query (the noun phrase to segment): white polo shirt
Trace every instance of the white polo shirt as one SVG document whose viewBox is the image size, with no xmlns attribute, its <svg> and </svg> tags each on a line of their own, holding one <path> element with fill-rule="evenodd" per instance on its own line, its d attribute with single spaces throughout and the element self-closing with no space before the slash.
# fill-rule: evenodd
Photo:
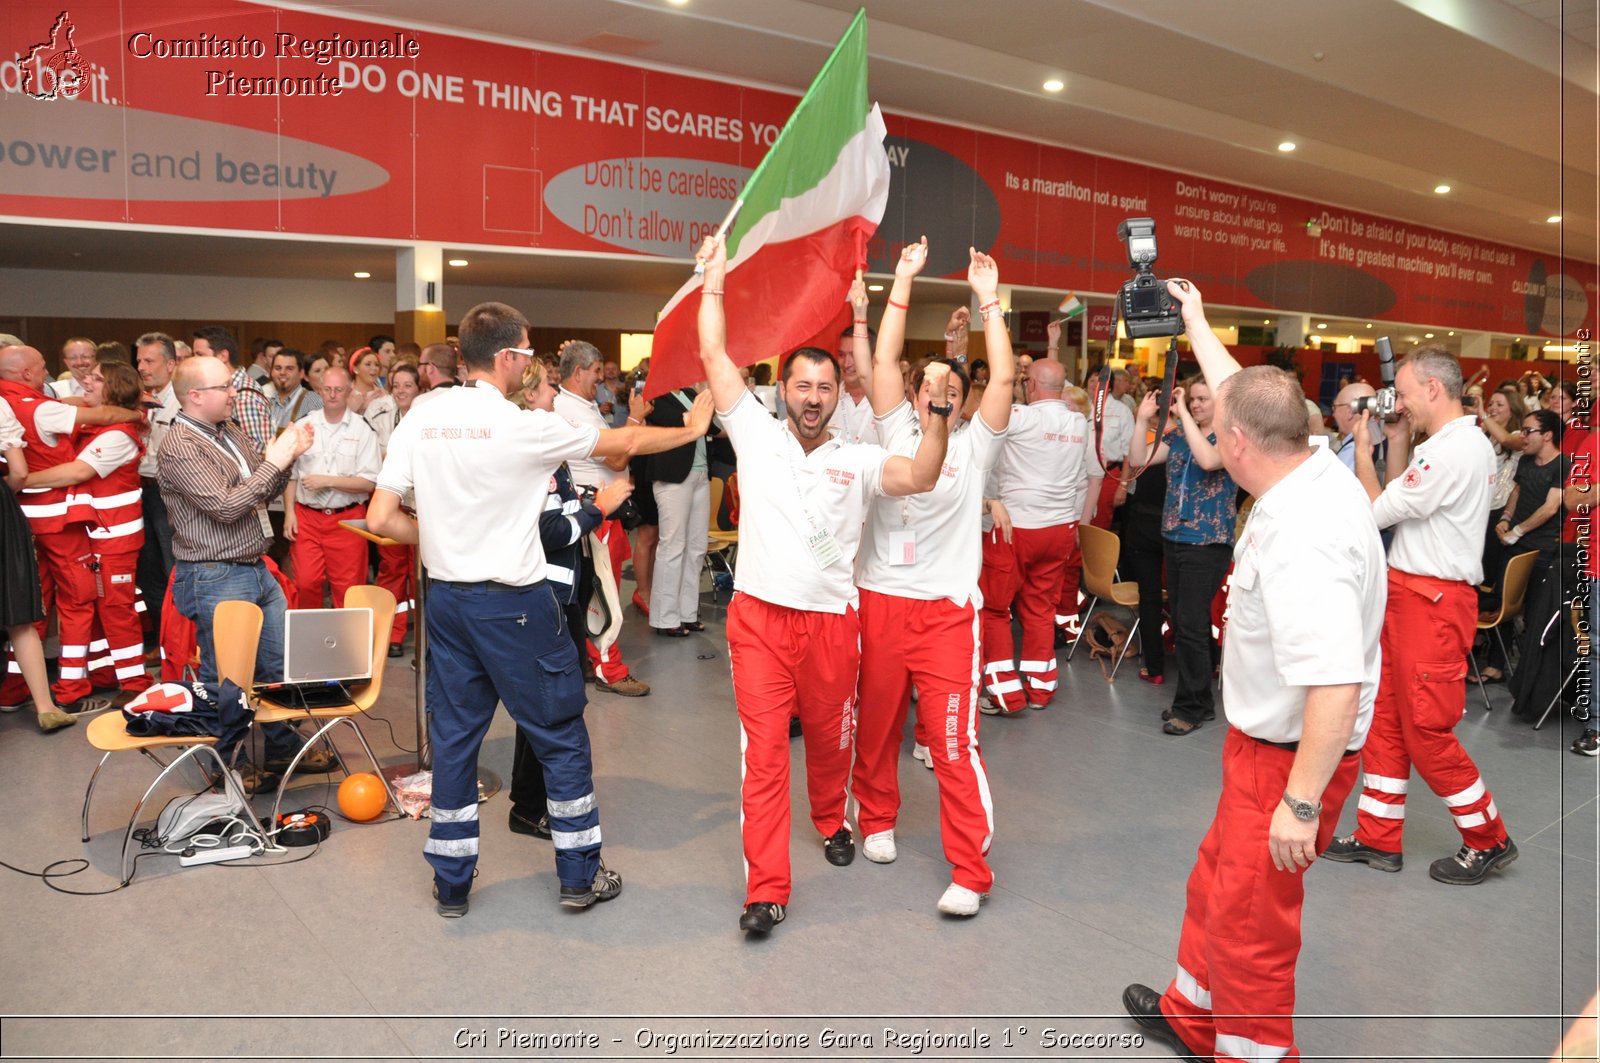
<svg viewBox="0 0 1600 1063">
<path fill-rule="evenodd" d="M 1409 466 L 1387 486 L 1371 507 L 1379 528 L 1395 527 L 1389 554 L 1391 567 L 1415 575 L 1476 584 L 1482 581 L 1482 550 L 1490 504 L 1494 490 L 1498 464 L 1492 445 L 1470 415 L 1452 420 L 1415 449 Z"/>
<path fill-rule="evenodd" d="M 539 521 L 548 493 L 542 489 L 562 462 L 589 456 L 598 442 L 598 431 L 543 411 L 522 411 L 491 385 L 446 388 L 424 406 L 415 404 L 395 428 L 377 486 L 402 498 L 414 488 L 423 560 L 433 577 L 460 582 L 494 581 L 522 587 L 546 578 L 546 562 L 539 535 Z"/>
<path fill-rule="evenodd" d="M 77 459 L 90 466 L 99 477 L 104 477 L 139 457 L 139 445 L 124 431 L 111 431 L 98 434 L 78 453 Z"/>
<path fill-rule="evenodd" d="M 75 376 L 69 374 L 65 378 L 52 381 L 57 397 L 65 398 L 76 397 L 84 397 L 85 391 L 82 385 Z"/>
<path fill-rule="evenodd" d="M 1134 416 L 1123 403 L 1109 397 L 1104 406 L 1100 456 L 1106 462 L 1120 462 L 1126 460 L 1135 428 Z"/>
<path fill-rule="evenodd" d="M 338 422 L 329 423 L 325 413 L 319 410 L 302 418 L 296 423 L 309 422 L 315 427 L 312 446 L 298 458 L 291 469 L 290 479 L 297 482 L 295 499 L 298 504 L 320 509 L 336 509 L 367 502 L 370 496 L 329 488 L 314 491 L 302 489 L 297 481 L 308 475 L 354 476 L 376 482 L 381 468 L 381 459 L 376 433 L 361 416 L 347 408 Z"/>
<path fill-rule="evenodd" d="M 558 390 L 554 403 L 554 412 L 576 426 L 591 427 L 597 430 L 606 430 L 612 427 L 601 412 L 596 401 L 583 398 L 563 387 Z M 590 459 L 586 455 L 581 458 L 569 461 L 569 466 L 574 484 L 580 487 L 602 487 L 624 477 L 625 473 L 607 467 L 603 461 Z"/>
<path fill-rule="evenodd" d="M 1383 548 L 1364 488 L 1326 448 L 1315 448 L 1303 463 L 1258 499 L 1235 546 L 1223 664 L 1223 699 L 1227 722 L 1247 735 L 1270 742 L 1297 742 L 1301 738 L 1307 687 L 1359 683 L 1358 717 L 1348 749 L 1363 745 L 1371 722 L 1381 666 L 1380 636 L 1386 602 L 1387 574 Z"/>
<path fill-rule="evenodd" d="M 1045 399 L 1023 406 L 1014 404 L 1005 438 L 998 480 L 999 496 L 1016 528 L 1037 529 L 1078 522 L 1082 515 L 1088 478 L 1104 474 L 1094 452 L 1087 418 L 1071 409 L 1060 399 Z"/>
<path fill-rule="evenodd" d="M 736 589 L 768 603 L 803 610 L 841 614 L 858 604 L 854 567 L 869 500 L 882 492 L 882 468 L 890 454 L 878 446 L 828 440 L 807 455 L 785 421 L 774 420 L 755 396 L 746 391 L 730 410 L 717 412 L 738 456 L 740 500 L 740 542 L 735 577 Z"/>
<path fill-rule="evenodd" d="M 898 498 L 880 497 L 871 505 L 858 560 L 858 586 L 872 591 L 918 600 L 946 599 L 959 606 L 971 601 L 981 607 L 978 583 L 982 565 L 983 490 L 990 468 L 998 457 L 1005 436 L 994 431 L 979 413 L 950 437 L 939 482 L 931 492 Z M 923 438 L 917 414 L 909 402 L 905 401 L 878 420 L 879 433 L 891 455 L 913 456 Z M 909 545 L 911 561 L 905 564 Z"/>
<path fill-rule="evenodd" d="M 75 429 L 77 418 L 77 407 L 49 400 L 36 404 L 34 416 L 34 428 L 39 434 L 42 442 L 47 446 L 54 446 L 60 436 L 71 435 Z"/>
<path fill-rule="evenodd" d="M 828 424 L 828 430 L 838 436 L 841 442 L 882 445 L 876 419 L 869 400 L 865 395 L 858 403 L 847 391 L 841 394 L 839 402 Z"/>
<path fill-rule="evenodd" d="M 139 471 L 141 477 L 154 479 L 157 475 L 156 453 L 180 408 L 170 381 L 167 385 L 153 395 L 161 404 L 161 408 L 148 411 L 147 415 L 150 431 L 145 454 L 141 460 Z"/>
</svg>

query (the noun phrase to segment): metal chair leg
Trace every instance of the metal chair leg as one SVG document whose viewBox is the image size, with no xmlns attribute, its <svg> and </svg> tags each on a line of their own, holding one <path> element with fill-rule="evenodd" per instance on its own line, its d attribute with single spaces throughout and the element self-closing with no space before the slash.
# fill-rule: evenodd
<svg viewBox="0 0 1600 1063">
<path fill-rule="evenodd" d="M 1136 618 L 1134 626 L 1130 631 L 1121 652 L 1118 655 L 1110 674 L 1110 680 L 1114 680 L 1122 662 L 1139 629 L 1139 619 Z"/>
<path fill-rule="evenodd" d="M 132 880 L 130 861 L 133 835 L 141 812 L 158 786 L 184 763 L 205 753 L 215 761 L 224 781 L 225 788 L 243 814 L 252 815 L 248 798 L 215 749 L 211 745 L 198 744 L 187 748 L 158 774 L 137 803 L 130 817 L 123 843 L 121 867 L 122 875 L 121 884 L 125 886 Z"/>
<path fill-rule="evenodd" d="M 1514 673 L 1510 656 L 1508 651 L 1501 636 L 1498 624 L 1493 630 L 1493 635 L 1500 648 L 1503 660 L 1505 661 L 1505 675 L 1508 681 Z"/>
<path fill-rule="evenodd" d="M 288 783 L 294 771 L 308 750 L 325 738 L 328 748 L 344 770 L 346 777 L 350 775 L 331 737 L 331 732 L 341 724 L 346 724 L 352 729 L 384 788 L 389 804 L 399 813 L 400 807 L 379 762 L 353 717 L 340 716 L 328 720 L 309 738 L 287 768 L 281 779 L 268 824 L 268 830 L 275 830 Z"/>
<path fill-rule="evenodd" d="M 1077 648 L 1087 630 L 1089 620 L 1098 601 L 1098 597 L 1090 596 L 1088 610 L 1081 616 L 1078 633 L 1070 645 L 1066 660 L 1070 663 Z"/>
<path fill-rule="evenodd" d="M 1584 663 L 1580 659 L 1569 671 L 1555 695 L 1545 709 L 1534 726 L 1532 730 L 1540 730 L 1559 703 L 1566 688 L 1572 681 Z"/>
<path fill-rule="evenodd" d="M 1470 650 L 1467 657 L 1473 677 L 1477 684 L 1484 701 L 1486 712 L 1492 712 L 1492 706 L 1488 697 L 1485 684 L 1475 660 Z M 1507 661 L 1507 667 L 1509 675 L 1509 661 Z"/>
<path fill-rule="evenodd" d="M 111 751 L 107 751 L 101 758 L 93 772 L 87 786 L 82 809 L 82 842 L 87 843 L 90 839 L 88 824 L 88 817 L 90 804 L 98 776 L 111 755 Z"/>
</svg>

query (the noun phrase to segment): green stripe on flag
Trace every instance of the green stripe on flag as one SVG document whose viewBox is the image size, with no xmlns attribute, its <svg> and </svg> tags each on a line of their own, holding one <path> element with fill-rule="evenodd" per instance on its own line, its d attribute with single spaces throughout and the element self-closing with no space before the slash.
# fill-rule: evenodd
<svg viewBox="0 0 1600 1063">
<path fill-rule="evenodd" d="M 798 196 L 819 184 L 834 168 L 845 145 L 864 129 L 870 108 L 867 87 L 866 13 L 861 9 L 798 105 L 774 144 L 747 183 L 740 199 L 745 203 L 727 237 L 728 260 L 736 259 L 741 238 L 766 216 L 777 210 L 784 199 Z"/>
</svg>

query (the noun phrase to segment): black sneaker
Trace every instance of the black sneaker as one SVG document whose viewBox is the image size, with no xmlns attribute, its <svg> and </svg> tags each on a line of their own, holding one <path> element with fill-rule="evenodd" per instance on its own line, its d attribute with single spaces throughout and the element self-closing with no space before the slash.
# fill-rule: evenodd
<svg viewBox="0 0 1600 1063">
<path fill-rule="evenodd" d="M 1122 996 L 1122 1002 L 1125 1009 L 1138 1025 L 1156 1034 L 1169 1042 L 1177 1051 L 1180 1058 L 1188 1063 L 1203 1063 L 1202 1058 L 1192 1053 L 1159 1007 L 1161 994 L 1147 986 L 1135 983 L 1126 987 Z"/>
<path fill-rule="evenodd" d="M 510 811 L 508 826 L 513 833 L 533 836 L 548 840 L 552 839 L 547 815 L 540 816 L 536 819 L 521 813 L 517 808 L 513 807 Z"/>
<path fill-rule="evenodd" d="M 1478 850 L 1465 845 L 1453 857 L 1441 858 L 1430 865 L 1430 877 L 1443 883 L 1467 885 L 1478 884 L 1491 872 L 1514 862 L 1519 854 L 1513 841 L 1508 838 L 1502 844 L 1486 850 Z"/>
<path fill-rule="evenodd" d="M 838 866 L 846 866 L 853 862 L 855 854 L 855 846 L 852 835 L 848 827 L 841 827 L 834 835 L 824 840 L 825 856 L 829 863 Z"/>
<path fill-rule="evenodd" d="M 770 902 L 755 902 L 746 906 L 739 920 L 740 929 L 747 932 L 761 934 L 769 933 L 777 923 L 781 923 L 786 917 L 785 906 Z"/>
<path fill-rule="evenodd" d="M 1323 859 L 1347 863 L 1365 862 L 1369 867 L 1388 872 L 1399 872 L 1404 864 L 1402 853 L 1379 850 L 1361 843 L 1355 836 L 1334 837 L 1325 850 L 1320 854 Z"/>
<path fill-rule="evenodd" d="M 562 886 L 560 892 L 560 906 L 578 909 L 586 909 L 599 902 L 608 901 L 619 895 L 622 889 L 622 880 L 619 873 L 607 869 L 602 862 L 591 884 L 586 887 L 574 887 Z"/>
<path fill-rule="evenodd" d="M 437 882 L 433 886 L 433 897 L 436 902 L 436 913 L 443 918 L 459 918 L 467 914 L 469 906 L 469 899 L 465 895 L 457 902 L 448 902 L 441 899 Z"/>
<path fill-rule="evenodd" d="M 1600 732 L 1593 730 L 1585 730 L 1581 736 L 1571 744 L 1571 751 L 1577 754 L 1592 757 L 1600 756 Z"/>
</svg>

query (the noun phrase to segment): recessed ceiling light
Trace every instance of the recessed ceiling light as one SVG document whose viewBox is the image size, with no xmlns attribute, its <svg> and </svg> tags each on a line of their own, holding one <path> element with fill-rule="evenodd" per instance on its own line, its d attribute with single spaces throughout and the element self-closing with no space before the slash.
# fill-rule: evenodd
<svg viewBox="0 0 1600 1063">
<path fill-rule="evenodd" d="M 466 267 L 469 263 L 467 259 L 456 258 L 448 260 L 448 264 L 453 267 Z"/>
<path fill-rule="evenodd" d="M 1056 78 L 1047 79 L 1043 84 L 1044 90 L 1048 92 L 1061 92 L 1064 88 L 1064 82 Z"/>
<path fill-rule="evenodd" d="M 1424 338 L 1429 339 L 1434 338 L 1435 334 L 1430 332 L 1424 334 Z"/>
<path fill-rule="evenodd" d="M 1450 185 L 1442 183 L 1434 187 L 1434 192 L 1437 194 L 1447 194 L 1452 190 Z"/>
<path fill-rule="evenodd" d="M 1455 334 L 1453 330 L 1447 332 L 1447 335 L 1453 337 Z"/>
<path fill-rule="evenodd" d="M 1562 216 L 1558 214 L 1555 214 L 1547 217 L 1546 222 L 1550 224 L 1555 224 L 1562 221 Z"/>
<path fill-rule="evenodd" d="M 370 272 L 364 271 L 358 271 L 353 273 L 353 276 L 358 279 L 367 279 L 371 277 Z"/>
<path fill-rule="evenodd" d="M 867 290 L 870 292 L 880 292 L 884 291 L 884 285 L 880 284 L 872 284 L 867 286 Z"/>
<path fill-rule="evenodd" d="M 673 6 L 686 6 L 689 0 L 667 0 L 667 2 Z"/>
<path fill-rule="evenodd" d="M 1295 142 L 1286 140 L 1278 143 L 1278 151 L 1286 153 L 1293 152 L 1297 146 Z"/>
<path fill-rule="evenodd" d="M 1263 319 L 1263 324 L 1271 324 L 1271 319 Z"/>
<path fill-rule="evenodd" d="M 1327 323 L 1320 323 L 1316 326 L 1320 329 L 1326 329 L 1329 327 Z"/>
</svg>

